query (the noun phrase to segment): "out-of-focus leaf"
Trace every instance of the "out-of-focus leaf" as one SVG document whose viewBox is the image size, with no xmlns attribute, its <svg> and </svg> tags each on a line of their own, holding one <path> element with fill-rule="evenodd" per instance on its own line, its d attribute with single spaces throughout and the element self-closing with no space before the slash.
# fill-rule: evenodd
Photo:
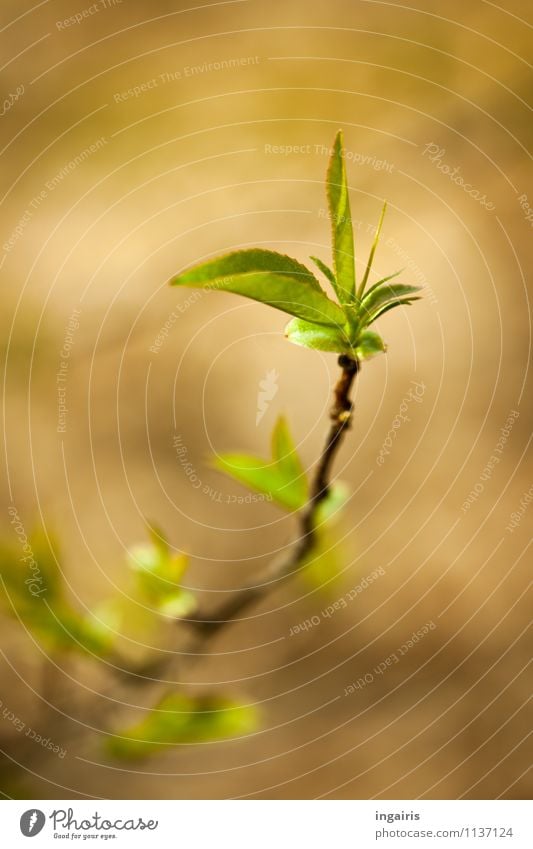
<svg viewBox="0 0 533 849">
<path fill-rule="evenodd" d="M 338 481 L 331 485 L 327 496 L 319 505 L 315 512 L 315 525 L 319 527 L 324 524 L 331 524 L 335 522 L 340 518 L 340 514 L 349 496 L 350 489 L 343 481 Z"/>
<path fill-rule="evenodd" d="M 338 579 L 343 567 L 343 559 L 341 549 L 336 530 L 323 524 L 316 532 L 316 544 L 303 561 L 300 574 L 303 579 L 314 588 L 318 589 L 327 596 L 336 587 Z"/>
<path fill-rule="evenodd" d="M 336 589 L 337 581 L 343 567 L 342 547 L 339 540 L 336 526 L 341 516 L 343 508 L 348 498 L 349 492 L 349 487 L 340 480 L 330 487 L 327 497 L 317 507 L 314 515 L 315 543 L 312 549 L 306 556 L 302 564 L 301 574 L 308 584 L 315 588 L 319 588 L 323 594 L 329 595 L 332 590 Z"/>
<path fill-rule="evenodd" d="M 5 592 L 0 591 L 0 595 L 5 611 L 12 617 L 19 620 L 48 650 L 79 651 L 102 655 L 111 649 L 110 636 L 102 634 L 92 617 L 77 611 L 65 596 L 62 575 L 58 560 L 58 547 L 56 542 L 42 530 L 33 533 L 20 551 L 16 547 L 3 545 L 0 549 L 0 570 L 5 586 Z"/>
<path fill-rule="evenodd" d="M 281 416 L 274 427 L 272 438 L 272 458 L 269 462 L 259 457 L 241 454 L 230 454 L 218 455 L 213 461 L 216 468 L 248 487 L 271 496 L 274 501 L 286 509 L 297 510 L 304 506 L 308 497 L 308 484 L 303 467 L 297 453 L 285 419 Z"/>
<path fill-rule="evenodd" d="M 151 522 L 147 526 L 147 528 L 149 537 L 155 547 L 161 554 L 161 556 L 166 556 L 170 555 L 170 545 L 163 532 L 158 526 Z"/>
<path fill-rule="evenodd" d="M 342 309 L 324 293 L 318 281 L 309 270 L 294 259 L 271 251 L 253 249 L 235 252 L 201 264 L 183 272 L 171 280 L 171 284 L 199 288 L 216 289 L 242 295 L 269 305 L 295 316 L 326 325 L 342 325 L 345 320 Z"/>
<path fill-rule="evenodd" d="M 166 646 L 168 635 L 168 625 L 157 609 L 152 608 L 133 598 L 125 595 L 110 598 L 100 603 L 94 610 L 92 620 L 92 630 L 99 633 L 99 638 L 103 643 L 113 647 L 114 653 L 127 664 L 134 666 L 144 662 L 154 649 L 161 649 Z"/>
<path fill-rule="evenodd" d="M 414 302 L 421 299 L 418 297 L 414 297 L 412 298 L 398 299 L 387 304 L 374 312 L 371 319 L 370 324 L 374 323 L 377 319 L 390 310 L 400 306 L 410 306 Z"/>
<path fill-rule="evenodd" d="M 194 595 L 180 586 L 180 582 L 188 566 L 188 557 L 181 553 L 173 554 L 169 544 L 161 531 L 152 525 L 148 527 L 152 543 L 135 546 L 128 551 L 128 562 L 135 574 L 138 586 L 144 598 L 151 606 L 155 606 L 159 612 L 168 617 L 181 618 L 188 616 L 197 607 Z"/>
<path fill-rule="evenodd" d="M 39 529 L 26 538 L 25 532 L 20 545 L 1 543 L 0 548 L 0 573 L 10 597 L 18 608 L 33 607 L 36 600 L 46 597 L 50 602 L 58 600 L 63 597 L 63 582 L 58 560 L 57 545 L 51 537 L 47 538 L 44 530 Z"/>
<path fill-rule="evenodd" d="M 303 500 L 307 497 L 307 484 L 303 467 L 297 453 L 295 445 L 289 430 L 287 421 L 284 416 L 279 416 L 273 429 L 272 436 L 272 458 L 275 462 L 286 479 L 291 481 L 292 485 L 299 489 L 300 495 Z"/>
<path fill-rule="evenodd" d="M 92 655 L 103 656 L 113 649 L 114 635 L 109 632 L 105 632 L 91 614 L 82 615 L 70 607 L 62 606 L 50 611 L 50 617 L 43 630 L 44 639 L 51 639 L 53 647 L 59 649 L 86 652 Z"/>
<path fill-rule="evenodd" d="M 343 330 L 319 325 L 299 319 L 292 319 L 285 328 L 285 335 L 292 343 L 309 348 L 329 352 L 344 353 L 349 355 L 354 353 L 347 334 Z"/>
<path fill-rule="evenodd" d="M 109 738 L 106 745 L 107 751 L 114 757 L 124 759 L 135 759 L 145 757 L 174 745 L 198 743 L 245 735 L 253 731 L 257 724 L 257 710 L 252 706 L 242 705 L 233 700 L 218 696 L 208 696 L 194 697 L 177 693 L 167 695 L 141 722 Z"/>
<path fill-rule="evenodd" d="M 192 592 L 182 589 L 166 597 L 159 605 L 159 611 L 163 614 L 174 619 L 179 619 L 188 617 L 197 609 L 197 600 Z"/>
<path fill-rule="evenodd" d="M 128 561 L 135 574 L 139 586 L 147 599 L 156 604 L 162 603 L 171 596 L 176 595 L 180 590 L 180 581 L 188 567 L 188 557 L 183 554 L 172 554 L 169 548 L 161 548 L 153 544 L 132 547 L 128 553 Z"/>
<path fill-rule="evenodd" d="M 356 352 L 357 358 L 361 360 L 367 359 L 375 355 L 386 351 L 386 347 L 381 337 L 373 331 L 365 330 L 359 336 Z"/>
<path fill-rule="evenodd" d="M 340 130 L 336 136 L 327 174 L 326 182 L 328 202 L 332 226 L 333 253 L 337 292 L 341 303 L 348 303 L 353 299 L 355 291 L 355 272 L 353 232 L 343 146 L 343 136 Z"/>
</svg>

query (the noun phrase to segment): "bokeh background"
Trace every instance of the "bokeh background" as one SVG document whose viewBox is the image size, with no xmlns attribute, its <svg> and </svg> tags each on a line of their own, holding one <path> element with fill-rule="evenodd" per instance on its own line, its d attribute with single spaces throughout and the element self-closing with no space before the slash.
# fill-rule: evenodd
<svg viewBox="0 0 533 849">
<path fill-rule="evenodd" d="M 208 608 L 260 572 L 297 534 L 296 521 L 267 502 L 234 503 L 245 491 L 209 467 L 212 452 L 240 449 L 266 455 L 276 416 L 286 414 L 307 467 L 321 450 L 336 367 L 335 357 L 296 348 L 283 340 L 284 315 L 236 296 L 169 289 L 167 279 L 190 263 L 232 248 L 260 245 L 306 260 L 311 253 L 329 262 L 329 233 L 323 181 L 333 134 L 343 127 L 360 271 L 365 263 L 383 198 L 389 205 L 373 279 L 404 267 L 403 281 L 424 285 L 424 301 L 380 320 L 389 353 L 365 365 L 357 383 L 355 424 L 334 471 L 352 492 L 342 523 L 343 571 L 336 584 L 321 589 L 297 579 L 273 588 L 255 609 L 211 643 L 210 654 L 171 680 L 195 693 L 214 686 L 260 707 L 262 727 L 243 739 L 176 748 L 146 762 L 119 765 L 102 755 L 111 698 L 114 719 L 137 719 L 163 685 L 131 686 L 102 664 L 50 655 L 13 619 L 2 619 L 1 700 L 22 720 L 67 749 L 62 759 L 27 740 L 6 720 L 0 724 L 3 794 L 45 798 L 519 798 L 527 796 L 528 602 L 531 478 L 528 471 L 530 318 L 526 279 L 531 244 L 530 171 L 531 11 L 528 2 L 384 2 L 380 0 L 268 3 L 250 0 L 195 4 L 157 0 L 99 3 L 5 0 L 2 4 L 2 286 L 4 535 L 16 544 L 7 509 L 14 504 L 26 528 L 41 522 L 61 539 L 62 569 L 81 609 L 127 587 L 126 549 L 144 539 L 147 516 L 164 528 L 175 548 L 193 556 L 187 580 Z M 291 629 L 349 591 L 377 568 L 381 576 L 344 609 L 291 637 Z M 430 632 L 381 676 L 372 672 L 429 622 Z M 61 421 L 57 378 L 65 342 L 71 347 L 63 388 L 67 411 Z M 403 402 L 409 410 L 387 454 L 380 454 Z M 256 423 L 262 380 L 276 386 L 264 416 Z M 366 675 L 367 684 L 347 696 L 344 689 Z M 175 450 L 177 436 L 186 448 L 187 469 Z M 404 401 L 420 385 L 421 402 Z M 181 631 L 169 648 L 179 653 Z"/>
</svg>

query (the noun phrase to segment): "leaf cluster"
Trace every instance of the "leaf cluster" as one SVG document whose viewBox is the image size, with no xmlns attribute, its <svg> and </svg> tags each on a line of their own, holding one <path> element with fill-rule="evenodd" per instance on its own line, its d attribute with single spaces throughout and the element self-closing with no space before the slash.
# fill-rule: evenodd
<svg viewBox="0 0 533 849">
<path fill-rule="evenodd" d="M 236 293 L 279 309 L 294 317 L 286 327 L 285 334 L 291 342 L 311 349 L 347 355 L 361 361 L 387 349 L 379 334 L 368 328 L 380 317 L 397 306 L 409 305 L 417 299 L 418 286 L 390 282 L 399 272 L 388 276 L 367 287 L 386 209 L 384 205 L 361 283 L 357 285 L 353 230 L 342 134 L 339 130 L 334 142 L 326 178 L 326 188 L 332 231 L 333 269 L 317 257 L 309 257 L 332 287 L 337 300 L 329 298 L 312 271 L 295 259 L 273 251 L 256 248 L 233 252 L 197 265 L 170 280 L 173 285 L 220 290 Z"/>
</svg>

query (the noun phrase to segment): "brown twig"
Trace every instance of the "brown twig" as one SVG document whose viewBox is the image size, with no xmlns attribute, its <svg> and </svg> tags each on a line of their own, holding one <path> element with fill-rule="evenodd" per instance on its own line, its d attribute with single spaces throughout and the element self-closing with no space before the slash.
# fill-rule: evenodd
<svg viewBox="0 0 533 849">
<path fill-rule="evenodd" d="M 184 651 L 176 653 L 181 658 L 187 656 L 190 662 L 194 662 L 204 655 L 200 651 L 208 640 L 225 627 L 242 620 L 242 614 L 250 608 L 283 580 L 296 574 L 316 544 L 316 532 L 315 523 L 317 510 L 329 494 L 332 465 L 345 432 L 350 427 L 352 414 L 351 389 L 360 367 L 359 361 L 342 354 L 337 361 L 342 370 L 334 390 L 334 403 L 330 413 L 331 425 L 312 480 L 309 501 L 300 515 L 300 536 L 287 555 L 277 559 L 271 564 L 266 574 L 254 583 L 244 587 L 231 596 L 210 613 L 201 611 L 178 623 L 188 625 L 194 633 L 194 638 Z M 134 686 L 148 680 L 161 683 L 159 677 L 167 672 L 176 657 L 171 655 L 151 661 L 135 669 L 123 669 L 127 684 Z M 116 659 L 116 668 L 120 667 L 120 660 Z"/>
<path fill-rule="evenodd" d="M 306 507 L 301 514 L 300 522 L 301 534 L 297 542 L 287 557 L 272 565 L 266 577 L 281 580 L 294 574 L 311 552 L 316 542 L 315 518 L 318 507 L 327 498 L 330 488 L 330 478 L 332 465 L 345 432 L 350 427 L 352 412 L 352 403 L 349 396 L 353 382 L 360 368 L 358 360 L 341 354 L 338 361 L 342 371 L 334 391 L 334 405 L 330 411 L 331 426 L 311 484 L 310 498 Z M 240 615 L 262 597 L 274 585 L 271 581 L 266 585 L 260 582 L 247 586 L 223 603 L 211 614 L 199 613 L 187 621 L 196 630 L 202 642 L 230 623 L 237 621 Z"/>
</svg>

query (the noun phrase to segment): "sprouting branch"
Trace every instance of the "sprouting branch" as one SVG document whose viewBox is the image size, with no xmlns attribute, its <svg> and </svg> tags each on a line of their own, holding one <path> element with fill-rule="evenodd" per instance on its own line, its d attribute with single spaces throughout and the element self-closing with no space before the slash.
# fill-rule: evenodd
<svg viewBox="0 0 533 849">
<path fill-rule="evenodd" d="M 297 259 L 262 248 L 237 250 L 186 269 L 172 279 L 174 285 L 231 292 L 274 307 L 292 317 L 284 330 L 288 341 L 307 348 L 337 354 L 341 373 L 335 386 L 330 428 L 309 485 L 285 420 L 280 417 L 272 435 L 272 460 L 258 466 L 257 458 L 238 455 L 218 456 L 218 468 L 253 489 L 269 493 L 280 506 L 298 513 L 298 536 L 291 546 L 272 562 L 264 575 L 232 594 L 213 610 L 191 614 L 197 601 L 180 580 L 187 566 L 187 556 L 174 553 L 162 533 L 151 527 L 151 544 L 130 549 L 128 556 L 140 597 L 158 613 L 182 623 L 189 633 L 181 650 L 158 652 L 158 659 L 137 665 L 127 662 L 114 647 L 111 630 L 108 639 L 101 622 L 92 623 L 90 617 L 80 617 L 62 593 L 54 554 L 46 550 L 38 565 L 48 564 L 49 583 L 54 592 L 52 607 L 42 605 L 36 620 L 36 631 L 44 631 L 63 649 L 84 649 L 103 658 L 115 676 L 112 686 L 101 692 L 101 704 L 90 703 L 90 723 L 106 720 L 122 704 L 118 689 L 151 685 L 155 688 L 180 687 L 182 661 L 194 663 L 209 653 L 208 641 L 221 630 L 247 618 L 248 610 L 286 579 L 298 573 L 319 550 L 321 507 L 330 493 L 333 463 L 352 418 L 351 390 L 362 361 L 387 350 L 383 338 L 370 327 L 387 311 L 417 301 L 418 286 L 393 282 L 396 274 L 389 275 L 367 287 L 385 211 L 384 206 L 362 281 L 356 286 L 354 243 L 342 132 L 337 132 L 326 176 L 326 191 L 331 222 L 333 269 L 317 258 L 311 258 L 332 287 L 337 300 L 332 300 L 313 273 Z M 138 734 L 145 734 L 148 754 L 151 742 L 160 745 L 190 739 L 180 723 L 169 740 L 167 719 L 161 728 L 156 722 L 159 706 L 145 724 L 136 725 L 113 749 L 115 755 L 140 753 Z M 168 693 L 163 702 L 179 715 L 190 713 L 194 732 L 194 714 L 219 713 L 213 701 L 177 701 L 183 694 Z M 19 594 L 24 617 L 31 623 L 37 601 L 22 583 L 16 556 L 10 583 Z M 43 701 L 48 704 L 47 725 L 63 730 L 63 706 L 54 705 L 44 690 Z M 118 605 L 118 621 L 126 622 L 128 608 Z"/>
<path fill-rule="evenodd" d="M 342 354 L 337 361 L 342 370 L 334 391 L 334 404 L 330 412 L 331 424 L 323 451 L 319 459 L 311 485 L 310 498 L 300 517 L 300 537 L 289 553 L 288 557 L 275 561 L 271 566 L 266 577 L 268 582 L 257 582 L 242 589 L 218 607 L 214 612 L 207 614 L 200 612 L 188 619 L 188 623 L 193 626 L 203 641 L 236 620 L 276 584 L 272 579 L 282 580 L 293 575 L 312 551 L 316 542 L 315 520 L 318 507 L 328 497 L 332 465 L 345 433 L 350 426 L 353 406 L 350 397 L 351 387 L 360 367 L 358 360 Z"/>
</svg>

